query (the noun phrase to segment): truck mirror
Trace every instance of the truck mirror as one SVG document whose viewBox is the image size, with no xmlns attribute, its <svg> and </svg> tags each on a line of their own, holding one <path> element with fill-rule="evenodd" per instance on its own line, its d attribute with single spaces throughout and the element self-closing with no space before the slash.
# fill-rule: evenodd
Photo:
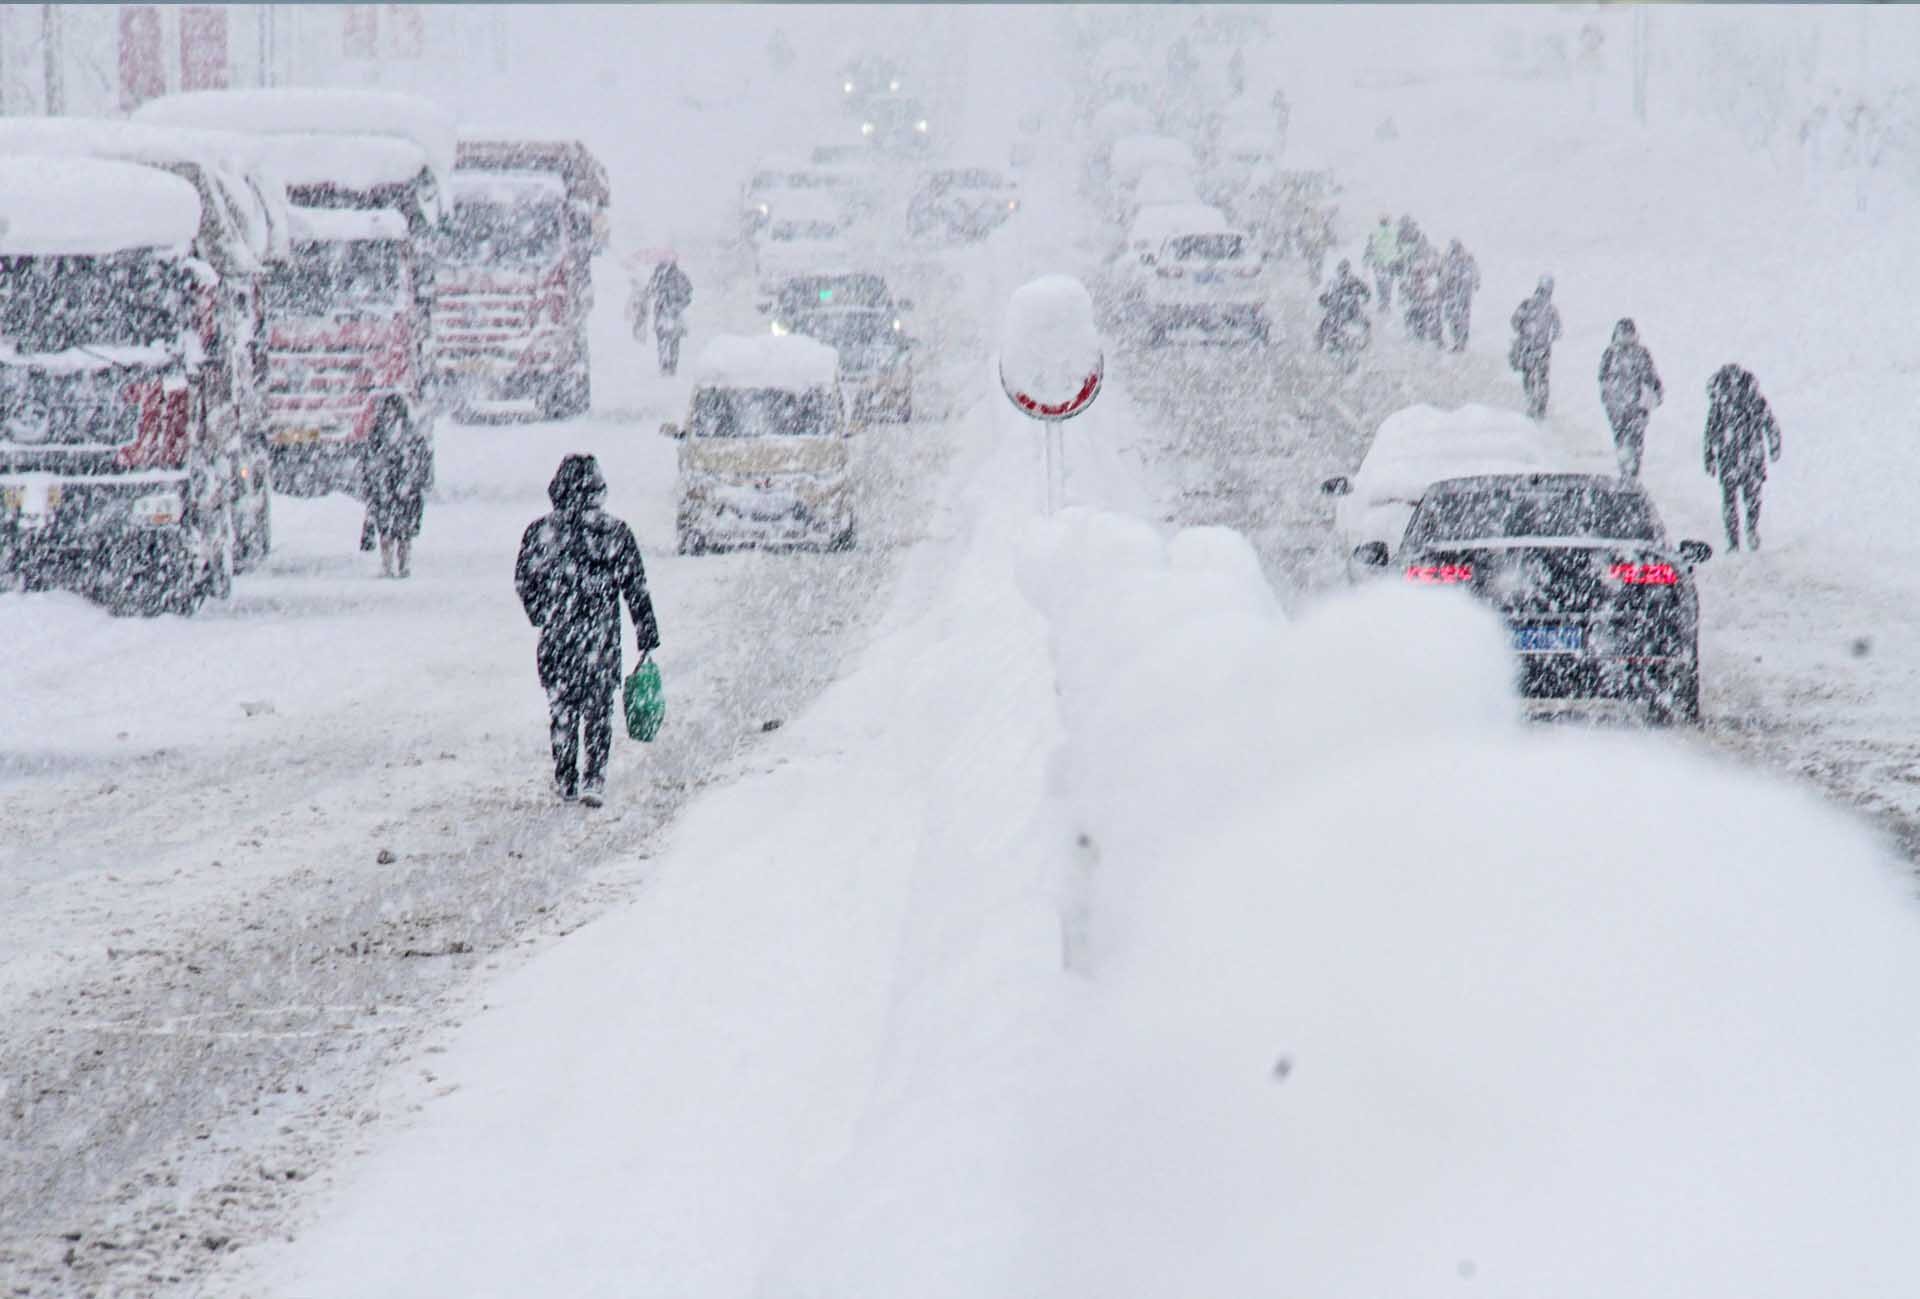
<svg viewBox="0 0 1920 1299">
<path fill-rule="evenodd" d="M 685 430 L 679 425 L 672 422 L 664 422 L 660 427 L 661 435 L 668 438 L 678 440 L 685 436 Z"/>
</svg>

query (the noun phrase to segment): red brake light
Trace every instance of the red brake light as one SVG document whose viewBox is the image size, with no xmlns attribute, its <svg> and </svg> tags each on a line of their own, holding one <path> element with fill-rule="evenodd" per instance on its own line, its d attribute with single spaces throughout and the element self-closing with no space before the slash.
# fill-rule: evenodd
<svg viewBox="0 0 1920 1299">
<path fill-rule="evenodd" d="M 1473 580 L 1473 566 L 1465 564 L 1410 565 L 1405 572 L 1408 581 L 1427 584 L 1447 584 L 1468 583 Z"/>
<path fill-rule="evenodd" d="M 1613 578 L 1627 585 L 1676 585 L 1679 580 L 1678 572 L 1674 565 L 1665 563 L 1646 564 L 1616 563 L 1610 570 Z"/>
</svg>

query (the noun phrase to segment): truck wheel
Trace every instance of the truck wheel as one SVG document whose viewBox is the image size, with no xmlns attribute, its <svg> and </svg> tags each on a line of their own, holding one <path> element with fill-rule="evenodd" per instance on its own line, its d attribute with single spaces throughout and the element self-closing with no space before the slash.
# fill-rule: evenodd
<svg viewBox="0 0 1920 1299">
<path fill-rule="evenodd" d="M 856 524 L 850 521 L 842 531 L 834 535 L 829 541 L 826 548 L 829 552 L 840 553 L 849 552 L 855 549 L 857 544 L 857 529 Z"/>
<path fill-rule="evenodd" d="M 690 529 L 683 525 L 677 529 L 677 552 L 683 556 L 700 556 L 709 553 L 711 548 L 705 535 L 699 531 Z"/>
</svg>

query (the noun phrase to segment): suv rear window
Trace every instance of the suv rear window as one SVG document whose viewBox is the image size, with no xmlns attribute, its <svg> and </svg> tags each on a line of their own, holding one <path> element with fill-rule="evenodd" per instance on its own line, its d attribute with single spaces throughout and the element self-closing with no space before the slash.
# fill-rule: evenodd
<svg viewBox="0 0 1920 1299">
<path fill-rule="evenodd" d="M 1405 543 L 1418 546 L 1499 538 L 1536 537 L 1570 537 L 1659 542 L 1663 535 L 1649 499 L 1640 493 L 1596 486 L 1537 487 L 1521 484 L 1490 483 L 1473 487 L 1455 487 L 1428 492 L 1409 522 Z"/>
<path fill-rule="evenodd" d="M 822 389 L 737 388 L 713 387 L 697 389 L 693 399 L 690 431 L 695 438 L 717 438 L 791 436 L 829 436 L 837 431 L 837 405 L 832 392 Z"/>
</svg>

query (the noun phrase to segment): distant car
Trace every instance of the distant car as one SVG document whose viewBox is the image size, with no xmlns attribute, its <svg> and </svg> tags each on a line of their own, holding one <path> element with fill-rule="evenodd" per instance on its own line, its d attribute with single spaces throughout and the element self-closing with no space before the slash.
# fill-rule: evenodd
<svg viewBox="0 0 1920 1299">
<path fill-rule="evenodd" d="M 837 350 L 842 387 L 855 425 L 881 420 L 905 423 L 913 418 L 914 370 L 912 351 L 917 344 L 907 331 L 904 315 L 912 302 L 894 298 L 882 277 L 868 272 L 802 275 L 781 285 L 769 307 L 771 333 L 777 336 L 797 335 L 815 339 Z"/>
<path fill-rule="evenodd" d="M 931 141 L 931 121 L 923 104 L 918 99 L 891 94 L 871 97 L 861 113 L 860 134 L 870 147 L 881 152 L 904 153 L 926 149 Z"/>
<path fill-rule="evenodd" d="M 1143 216 L 1167 212 L 1158 243 L 1148 244 L 1138 220 L 1130 244 L 1146 248 L 1138 256 L 1135 293 L 1128 295 L 1136 313 L 1136 326 L 1150 345 L 1158 345 L 1174 338 L 1197 335 L 1206 340 L 1240 337 L 1263 343 L 1269 338 L 1268 285 L 1262 257 L 1246 234 L 1232 227 L 1212 209 L 1185 205 L 1146 209 Z M 1181 221 L 1172 215 L 1184 209 L 1192 214 Z"/>
<path fill-rule="evenodd" d="M 916 238 L 943 239 L 958 242 L 978 242 L 1012 219 L 1021 206 L 1019 185 L 1001 170 L 984 167 L 942 168 L 922 175 L 908 203 L 908 232 Z"/>
<path fill-rule="evenodd" d="M 1518 660 L 1520 692 L 1529 699 L 1644 700 L 1654 723 L 1699 721 L 1698 601 L 1691 570 L 1712 556 L 1708 543 L 1690 539 L 1671 544 L 1651 499 L 1638 484 L 1605 474 L 1486 474 L 1430 484 L 1407 525 L 1396 563 L 1410 584 L 1459 587 L 1490 603 L 1506 621 Z M 1379 568 L 1389 565 L 1388 547 L 1370 541 L 1355 558 Z"/>
<path fill-rule="evenodd" d="M 665 424 L 661 433 L 679 440 L 677 521 L 678 549 L 685 556 L 738 547 L 848 549 L 855 544 L 855 518 L 851 497 L 847 418 L 834 349 L 808 338 L 723 335 L 713 340 L 695 361 L 693 393 L 685 425 Z"/>
<path fill-rule="evenodd" d="M 1540 472 L 1573 466 L 1559 463 L 1544 442 L 1538 426 L 1519 413 L 1470 404 L 1450 411 L 1423 404 L 1399 410 L 1382 421 L 1356 471 L 1325 480 L 1321 491 L 1337 498 L 1335 525 L 1351 579 L 1367 571 L 1351 559 L 1357 549 L 1373 541 L 1386 544 L 1391 559 L 1419 502 L 1432 482 L 1442 479 L 1492 473 Z"/>
<path fill-rule="evenodd" d="M 756 283 L 760 299 L 769 300 L 780 286 L 796 277 L 847 265 L 854 223 L 838 200 L 823 191 L 793 191 L 781 199 L 755 248 Z"/>
<path fill-rule="evenodd" d="M 896 61 L 884 55 L 864 54 L 853 59 L 842 68 L 840 82 L 841 98 L 851 112 L 863 112 L 869 101 L 877 96 L 900 93 L 904 86 L 904 72 Z"/>
</svg>

